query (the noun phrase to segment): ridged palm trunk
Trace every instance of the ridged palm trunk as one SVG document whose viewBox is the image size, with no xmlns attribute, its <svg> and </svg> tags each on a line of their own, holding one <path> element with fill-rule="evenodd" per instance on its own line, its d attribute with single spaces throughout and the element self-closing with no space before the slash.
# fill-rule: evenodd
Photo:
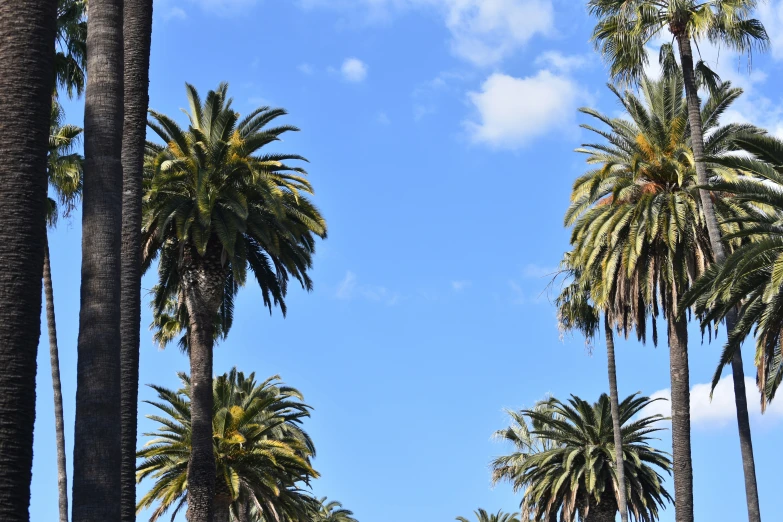
<svg viewBox="0 0 783 522">
<path fill-rule="evenodd" d="M 0 196 L 0 354 L 0 517 L 3 522 L 25 522 L 29 520 L 29 511 L 36 391 L 36 360 L 40 331 L 42 277 L 46 229 L 47 157 L 53 83 L 57 0 L 2 0 L 0 4 L 0 155 L 0 177 L 4 181 Z"/>
<path fill-rule="evenodd" d="M 73 522 L 107 522 L 120 520 L 121 415 L 120 358 L 120 264 L 122 189 L 122 173 L 121 154 L 123 119 L 123 0 L 90 0 L 88 22 L 84 138 L 85 159 L 84 168 L 82 242 L 81 301 L 79 324 L 73 490 Z"/>
<path fill-rule="evenodd" d="M 181 285 L 190 320 L 188 328 L 190 355 L 192 447 L 187 477 L 188 483 L 188 522 L 213 522 L 214 510 L 216 467 L 213 446 L 213 433 L 212 422 L 213 400 L 212 378 L 213 370 L 213 351 L 215 327 L 214 320 L 222 299 L 225 271 L 221 261 L 221 249 L 219 241 L 212 239 L 204 256 L 199 255 L 194 248 L 185 245 L 182 266 Z"/>
<path fill-rule="evenodd" d="M 56 439 L 57 459 L 59 520 L 63 522 L 68 522 L 68 508 L 67 477 L 63 405 L 59 360 L 59 355 L 56 326 L 49 248 L 47 239 L 45 246 L 43 277 L 48 332 L 54 402 Z"/>
<path fill-rule="evenodd" d="M 121 499 L 121 522 L 136 522 L 136 486 L 135 471 L 136 459 L 139 365 L 139 345 L 141 305 L 141 259 L 142 179 L 148 103 L 149 69 L 153 0 L 124 0 L 123 36 L 124 42 L 124 120 L 122 150 L 123 185 L 122 208 L 121 285 L 121 434 L 122 438 Z"/>
<path fill-rule="evenodd" d="M 739 345 L 732 359 L 732 370 L 740 445 L 741 451 L 749 522 L 761 522 L 760 511 L 751 433 L 748 412 L 741 352 Z M 676 34 L 684 78 L 695 165 L 699 184 L 703 186 L 708 184 L 707 170 L 704 161 L 704 146 L 699 97 L 694 75 L 693 56 L 690 39 L 685 33 Z M 712 249 L 716 262 L 722 262 L 726 256 L 710 192 L 702 189 L 700 195 Z M 732 331 L 737 321 L 737 313 L 732 311 L 726 318 L 726 331 Z"/>
<path fill-rule="evenodd" d="M 592 498 L 591 501 L 591 506 L 587 516 L 583 522 L 615 522 L 618 509 L 617 503 L 611 495 L 611 493 L 607 491 L 610 494 L 605 495 L 601 502 L 596 504 Z"/>
<path fill-rule="evenodd" d="M 670 361 L 672 428 L 673 463 L 675 504 L 675 521 L 680 522 L 693 522 L 693 478 L 690 427 L 690 397 L 687 322 L 685 318 L 674 318 L 672 313 L 668 319 L 668 339 L 670 350 Z"/>
<path fill-rule="evenodd" d="M 618 489 L 618 506 L 620 513 L 622 522 L 628 522 L 626 491 L 626 485 L 624 467 L 624 460 L 618 392 L 614 340 L 612 328 L 608 318 L 605 314 L 604 321 L 607 353 L 611 411 L 612 415 L 615 450 L 615 461 L 619 488 Z"/>
</svg>

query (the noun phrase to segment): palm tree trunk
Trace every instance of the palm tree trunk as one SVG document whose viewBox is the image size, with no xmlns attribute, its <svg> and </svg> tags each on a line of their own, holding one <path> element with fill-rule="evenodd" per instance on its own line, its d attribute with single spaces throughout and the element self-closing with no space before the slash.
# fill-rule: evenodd
<svg viewBox="0 0 783 522">
<path fill-rule="evenodd" d="M 4 181 L 0 194 L 0 267 L 0 374 L 0 519 L 4 522 L 25 522 L 29 520 L 30 485 L 33 456 L 33 437 L 36 391 L 36 359 L 41 327 L 42 281 L 46 227 L 47 155 L 54 72 L 54 59 L 57 0 L 2 0 L 0 4 L 0 137 L 0 177 Z"/>
<path fill-rule="evenodd" d="M 746 498 L 749 522 L 761 522 L 760 511 L 751 433 L 745 393 L 744 373 L 742 367 L 741 348 L 738 346 L 732 360 L 732 365 L 738 426 L 745 484 Z M 707 169 L 704 160 L 704 150 L 703 131 L 698 90 L 695 82 L 693 57 L 690 39 L 686 34 L 681 33 L 676 35 L 683 73 L 691 132 L 692 147 L 698 182 L 705 187 L 708 183 Z M 719 263 L 725 259 L 726 255 L 710 191 L 700 188 L 700 197 L 715 261 Z M 727 333 L 732 331 L 737 321 L 736 311 L 731 311 L 726 318 Z"/>
<path fill-rule="evenodd" d="M 68 522 L 68 507 L 67 484 L 66 458 L 64 426 L 63 401 L 62 397 L 56 324 L 48 240 L 45 246 L 43 280 L 49 341 L 52 380 L 54 400 L 57 456 L 59 521 Z"/>
<path fill-rule="evenodd" d="M 122 173 L 121 154 L 123 119 L 123 0 L 90 0 L 88 22 L 84 140 L 85 156 L 84 173 L 82 239 L 81 304 L 79 325 L 72 517 L 74 522 L 95 522 L 120 520 L 121 416 L 120 353 L 120 261 L 122 194 Z"/>
<path fill-rule="evenodd" d="M 142 181 L 148 101 L 149 69 L 153 0 L 125 0 L 123 23 L 124 57 L 124 119 L 122 149 L 123 182 L 121 268 L 121 418 L 122 454 L 121 483 L 121 522 L 136 522 L 136 480 L 135 476 L 137 432 L 141 298 L 141 227 Z"/>
<path fill-rule="evenodd" d="M 685 317 L 676 318 L 673 312 L 668 319 L 668 337 L 670 354 L 672 429 L 673 461 L 675 500 L 675 522 L 693 522 L 693 480 L 690 427 L 690 394 L 688 352 L 687 343 L 687 322 Z"/>
<path fill-rule="evenodd" d="M 626 485 L 624 467 L 624 457 L 619 406 L 619 398 L 617 384 L 617 379 L 613 333 L 608 317 L 604 313 L 604 324 L 606 341 L 608 364 L 608 372 L 610 392 L 610 398 L 613 428 L 618 486 L 618 505 L 622 522 L 628 522 L 626 491 Z"/>
<path fill-rule="evenodd" d="M 215 237 L 209 241 L 205 256 L 199 255 L 194 247 L 186 246 L 183 250 L 181 285 L 190 320 L 188 327 L 190 354 L 192 448 L 188 470 L 188 491 L 187 495 L 189 522 L 213 522 L 216 468 L 213 447 L 213 430 L 212 426 L 213 404 L 212 374 L 213 370 L 213 351 L 215 327 L 214 320 L 222 300 L 225 277 L 225 270 L 221 262 L 222 245 Z"/>
</svg>

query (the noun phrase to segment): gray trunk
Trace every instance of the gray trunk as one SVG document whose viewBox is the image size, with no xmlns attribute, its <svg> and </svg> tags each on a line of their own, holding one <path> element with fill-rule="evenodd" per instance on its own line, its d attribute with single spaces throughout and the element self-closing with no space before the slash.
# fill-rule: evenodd
<svg viewBox="0 0 783 522">
<path fill-rule="evenodd" d="M 624 457 L 619 406 L 619 397 L 618 393 L 613 332 L 608 317 L 604 313 L 604 322 L 608 363 L 608 372 L 610 392 L 610 398 L 615 449 L 615 462 L 618 486 L 617 494 L 619 510 L 622 522 L 628 522 L 626 491 L 626 485 L 624 469 Z"/>
<path fill-rule="evenodd" d="M 73 490 L 73 522 L 107 522 L 120 520 L 121 418 L 120 353 L 120 260 L 122 197 L 122 174 L 121 153 L 123 118 L 123 0 L 90 0 L 88 21 L 84 137 L 85 160 L 84 168 L 82 241 L 81 303 L 79 324 Z"/>
<path fill-rule="evenodd" d="M 136 460 L 139 365 L 139 345 L 141 306 L 141 224 L 142 182 L 148 101 L 149 67 L 152 21 L 152 0 L 124 0 L 123 36 L 124 42 L 124 119 L 122 149 L 123 186 L 122 207 L 121 288 L 121 413 L 122 419 L 121 522 L 136 522 L 136 487 L 135 470 Z"/>
<path fill-rule="evenodd" d="M 36 358 L 41 329 L 42 279 L 46 228 L 47 155 L 54 73 L 54 49 L 57 0 L 1 0 L 0 5 L 0 178 L 4 181 L 0 196 L 0 354 L 0 488 L 0 519 L 4 522 L 24 522 L 29 520 L 30 489 L 36 392 Z"/>
<path fill-rule="evenodd" d="M 732 359 L 732 371 L 741 451 L 749 522 L 761 522 L 760 511 L 751 433 L 745 393 L 744 373 L 742 367 L 741 349 L 739 345 Z M 693 56 L 690 39 L 681 33 L 677 38 L 684 78 L 695 165 L 699 184 L 704 187 L 708 182 L 707 170 L 704 160 L 704 142 L 699 99 L 694 74 Z M 700 189 L 700 196 L 713 254 L 716 262 L 722 262 L 726 255 L 710 191 Z M 726 318 L 727 333 L 732 331 L 737 321 L 737 313 L 733 310 Z"/>
<path fill-rule="evenodd" d="M 68 522 L 68 509 L 67 476 L 63 405 L 59 361 L 59 357 L 51 271 L 48 239 L 45 248 L 43 279 L 48 332 L 54 402 L 56 438 L 58 486 L 58 496 L 59 518 L 60 522 Z"/>
<path fill-rule="evenodd" d="M 220 260 L 223 247 L 214 237 L 209 243 L 206 254 L 202 257 L 190 246 L 184 247 L 181 282 L 190 321 L 188 331 L 190 351 L 192 448 L 188 470 L 188 491 L 187 495 L 189 522 L 213 522 L 216 468 L 213 447 L 213 435 L 212 424 L 213 402 L 212 375 L 213 371 L 214 319 L 221 303 L 225 273 Z"/>
<path fill-rule="evenodd" d="M 687 340 L 687 323 L 684 317 L 679 319 L 669 316 L 668 321 L 668 337 L 670 353 L 672 429 L 673 463 L 675 502 L 675 522 L 693 522 L 693 480 L 690 427 L 690 404 L 689 371 Z"/>
</svg>

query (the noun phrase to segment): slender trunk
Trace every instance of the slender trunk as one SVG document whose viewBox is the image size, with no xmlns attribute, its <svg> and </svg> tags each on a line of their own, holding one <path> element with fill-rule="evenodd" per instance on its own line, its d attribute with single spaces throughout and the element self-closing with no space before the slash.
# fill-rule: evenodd
<svg viewBox="0 0 783 522">
<path fill-rule="evenodd" d="M 742 458 L 749 522 L 761 522 L 751 433 L 746 402 L 744 376 L 742 369 L 741 348 L 738 346 L 732 360 L 735 400 Z M 704 160 L 704 149 L 703 130 L 698 92 L 695 81 L 692 48 L 689 37 L 685 34 L 678 34 L 676 37 L 682 65 L 691 134 L 692 147 L 698 182 L 705 187 L 708 183 L 707 169 Z M 711 195 L 708 190 L 700 189 L 700 196 L 714 258 L 719 263 L 725 259 L 726 254 Z M 732 331 L 737 321 L 737 313 L 733 311 L 726 316 L 727 333 Z"/>
<path fill-rule="evenodd" d="M 619 398 L 617 384 L 617 379 L 613 333 L 608 317 L 604 314 L 604 324 L 606 341 L 608 364 L 608 372 L 610 392 L 610 398 L 615 449 L 615 463 L 617 472 L 618 492 L 618 505 L 622 522 L 628 522 L 626 492 L 626 485 L 624 467 L 624 457 L 619 406 Z"/>
<path fill-rule="evenodd" d="M 122 152 L 123 185 L 122 212 L 121 281 L 121 425 L 122 445 L 121 492 L 121 522 L 136 522 L 136 486 L 135 471 L 136 459 L 139 365 L 139 345 L 141 305 L 141 230 L 142 180 L 148 101 L 149 67 L 152 21 L 153 0 L 125 0 L 123 26 L 124 54 L 124 116 Z"/>
<path fill-rule="evenodd" d="M 0 519 L 4 522 L 29 521 L 29 511 L 36 391 L 36 359 L 41 327 L 42 281 L 46 227 L 47 156 L 54 71 L 54 49 L 57 0 L 2 0 L 0 4 L 0 177 L 4 181 L 0 193 L 0 352 Z"/>
<path fill-rule="evenodd" d="M 670 351 L 672 429 L 673 461 L 675 501 L 675 522 L 693 522 L 693 477 L 691 447 L 690 418 L 690 399 L 687 324 L 685 317 L 677 318 L 671 314 L 668 318 L 668 338 Z"/>
<path fill-rule="evenodd" d="M 61 386 L 59 359 L 54 302 L 49 250 L 47 241 L 45 248 L 43 278 L 44 291 L 46 304 L 46 313 L 48 329 L 55 416 L 57 459 L 59 518 L 60 522 L 68 522 L 68 511 L 67 480 L 63 404 Z"/>
<path fill-rule="evenodd" d="M 213 443 L 212 417 L 213 413 L 213 393 L 212 380 L 213 368 L 214 320 L 222 299 L 225 276 L 225 270 L 221 262 L 222 246 L 215 237 L 209 241 L 205 255 L 201 256 L 189 244 L 183 249 L 182 274 L 182 290 L 190 321 L 188 331 L 190 351 L 192 448 L 188 470 L 188 491 L 187 495 L 189 522 L 213 522 L 216 470 Z"/>
<path fill-rule="evenodd" d="M 84 173 L 82 239 L 81 304 L 79 325 L 73 491 L 73 522 L 107 522 L 120 520 L 121 416 L 120 353 L 120 261 L 122 194 L 122 166 L 120 161 L 123 121 L 123 36 L 122 32 L 123 0 L 90 0 L 88 21 L 84 140 L 85 156 Z"/>
</svg>

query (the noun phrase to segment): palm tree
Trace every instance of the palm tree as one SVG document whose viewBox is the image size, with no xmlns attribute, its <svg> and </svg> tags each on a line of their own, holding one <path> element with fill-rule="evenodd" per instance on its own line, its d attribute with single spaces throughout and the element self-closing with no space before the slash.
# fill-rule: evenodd
<svg viewBox="0 0 783 522">
<path fill-rule="evenodd" d="M 58 199 L 49 199 L 48 222 L 50 227 L 55 227 L 62 206 L 64 215 L 68 216 L 80 198 L 82 189 L 82 168 L 83 158 L 73 150 L 82 131 L 78 126 L 63 124 L 64 114 L 60 105 L 55 97 L 52 101 L 48 162 L 47 166 L 49 185 Z M 44 256 L 43 280 L 46 309 L 54 400 L 57 456 L 59 517 L 61 522 L 68 522 L 67 476 L 63 406 L 59 362 L 59 354 L 57 338 L 50 256 L 47 237 Z"/>
<path fill-rule="evenodd" d="M 302 420 L 310 415 L 310 407 L 302 402 L 303 397 L 296 389 L 282 385 L 277 375 L 257 384 L 253 373 L 248 376 L 234 370 L 214 380 L 213 395 L 213 442 L 216 464 L 215 522 L 228 522 L 232 513 L 238 519 L 254 508 L 258 517 L 271 521 L 283 516 L 297 519 L 313 506 L 313 498 L 299 490 L 298 485 L 318 476 L 309 463 L 315 453 L 314 444 L 301 426 Z M 172 508 L 174 517 L 188 499 L 188 464 L 192 450 L 192 383 L 185 374 L 179 374 L 183 386 L 178 392 L 152 385 L 160 400 L 148 403 L 165 413 L 167 417 L 149 416 L 163 425 L 156 433 L 146 435 L 155 437 L 138 454 L 143 460 L 138 467 L 138 481 L 151 476 L 157 481 L 137 505 L 139 510 L 159 504 L 149 521 L 154 521 Z M 189 508 L 187 517 L 192 520 Z"/>
<path fill-rule="evenodd" d="M 534 409 L 515 412 L 510 427 L 500 432 L 501 436 L 512 433 L 529 435 L 515 440 L 515 452 L 493 462 L 493 479 L 510 481 L 516 491 L 523 490 L 522 519 L 540 522 L 584 520 L 602 522 L 615 521 L 619 483 L 612 463 L 615 457 L 610 398 L 604 393 L 594 405 L 574 396 L 565 403 L 553 398 L 538 404 Z M 659 415 L 634 418 L 655 400 L 633 394 L 622 401 L 620 407 L 628 496 L 629 513 L 636 521 L 656 521 L 660 508 L 672 498 L 662 485 L 662 477 L 656 469 L 669 472 L 671 462 L 666 454 L 648 445 L 650 434 L 661 430 L 655 425 L 663 417 Z"/>
<path fill-rule="evenodd" d="M 178 303 L 178 316 L 187 315 L 187 335 L 193 393 L 192 398 L 193 451 L 188 472 L 188 506 L 192 522 L 211 522 L 215 474 L 211 423 L 212 401 L 212 352 L 217 324 L 230 325 L 234 296 L 246 280 L 248 266 L 261 287 L 263 301 L 270 311 L 275 304 L 284 312 L 288 278 L 293 275 L 307 291 L 313 287 L 309 274 L 316 237 L 326 237 L 326 222 L 306 196 L 313 192 L 303 169 L 286 165 L 285 161 L 305 159 L 298 155 L 280 154 L 259 154 L 259 150 L 295 127 L 287 126 L 264 128 L 286 112 L 281 109 L 258 108 L 240 121 L 227 96 L 227 84 L 221 84 L 216 91 L 210 91 L 203 104 L 195 88 L 186 85 L 190 107 L 188 131 L 184 131 L 170 118 L 152 110 L 150 127 L 167 145 L 147 144 L 149 192 L 145 198 L 145 213 L 142 237 L 145 269 L 159 255 L 159 282 L 154 299 L 156 309 L 161 312 L 172 298 Z"/>
<path fill-rule="evenodd" d="M 76 522 L 99 520 L 120 520 L 121 421 L 120 372 L 120 266 L 122 179 L 121 153 L 123 121 L 123 0 L 90 0 L 88 20 L 84 139 L 85 154 L 82 235 L 81 301 L 78 344 L 76 415 L 74 443 L 72 520 Z"/>
<path fill-rule="evenodd" d="M 754 48 L 764 48 L 768 43 L 768 36 L 762 24 L 750 16 L 757 4 L 757 0 L 588 0 L 588 10 L 599 19 L 593 34 L 596 46 L 609 64 L 611 73 L 615 79 L 636 83 L 641 79 L 648 60 L 645 46 L 667 28 L 676 41 L 683 73 L 691 135 L 692 152 L 699 186 L 706 187 L 708 183 L 708 167 L 705 161 L 705 137 L 695 69 L 705 69 L 703 62 L 694 67 L 692 42 L 706 41 L 750 54 Z M 747 501 L 750 522 L 760 522 L 760 516 L 750 429 L 744 387 L 744 371 L 742 364 L 741 353 L 737 350 L 731 360 Z M 726 254 L 711 196 L 706 189 L 700 189 L 700 196 L 712 250 L 717 262 L 722 262 Z M 693 515 L 691 474 L 680 468 L 680 473 L 675 472 L 678 521 L 693 521 Z M 679 438 L 675 448 L 675 469 L 679 467 L 676 461 L 684 459 L 689 450 Z M 727 316 L 727 329 L 732 330 L 737 320 L 736 315 L 732 313 Z"/>
<path fill-rule="evenodd" d="M 342 503 L 335 501 L 328 501 L 326 496 L 318 501 L 317 511 L 312 518 L 313 522 L 358 522 L 353 516 L 353 512 L 347 509 L 343 508 Z"/>
<path fill-rule="evenodd" d="M 505 513 L 501 510 L 494 514 L 490 514 L 485 510 L 480 508 L 474 512 L 476 517 L 477 522 L 520 522 L 520 520 L 516 514 L 511 514 Z M 470 522 L 466 517 L 457 517 L 456 520 L 460 522 Z"/>
<path fill-rule="evenodd" d="M 572 255 L 567 253 L 561 265 L 561 271 L 571 280 L 564 287 L 555 302 L 558 310 L 559 327 L 562 332 L 577 330 L 584 335 L 587 342 L 590 346 L 597 333 L 600 322 L 600 313 L 593 305 L 590 299 L 590 286 L 593 284 L 578 267 L 574 267 L 571 261 Z M 618 392 L 613 330 L 609 315 L 605 313 L 603 323 L 606 341 L 608 374 L 615 449 L 615 467 L 619 486 L 617 498 L 620 515 L 623 522 L 628 522 L 627 499 L 627 483 L 625 479 Z"/>
<path fill-rule="evenodd" d="M 721 369 L 739 348 L 740 344 L 755 331 L 756 339 L 757 380 L 761 393 L 763 410 L 774 397 L 783 376 L 783 357 L 781 353 L 781 336 L 783 332 L 783 305 L 781 301 L 781 274 L 779 269 L 783 252 L 783 229 L 780 224 L 783 216 L 783 141 L 770 136 L 744 135 L 735 141 L 749 156 L 727 156 L 712 159 L 725 167 L 736 169 L 746 175 L 736 180 L 715 181 L 711 188 L 727 193 L 747 209 L 747 214 L 736 220 L 743 228 L 725 238 L 734 240 L 743 239 L 746 243 L 738 248 L 722 263 L 711 266 L 684 299 L 684 305 L 695 304 L 697 312 L 703 316 L 703 327 L 723 319 L 736 308 L 740 308 L 740 320 L 729 334 L 727 343 L 713 381 L 713 387 L 720 378 Z"/>
<path fill-rule="evenodd" d="M 0 521 L 25 522 L 29 519 L 30 486 L 33 455 L 33 431 L 35 415 L 35 397 L 36 357 L 40 334 L 41 296 L 46 227 L 46 170 L 54 74 L 54 45 L 56 29 L 57 0 L 42 0 L 34 2 L 0 2 L 0 96 L 4 101 L 0 106 L 0 169 L 4 187 L 0 195 L 0 301 L 0 402 Z"/>
<path fill-rule="evenodd" d="M 122 447 L 121 458 L 121 521 L 126 522 L 135 522 L 136 492 L 135 474 L 139 371 L 139 341 L 141 306 L 141 254 L 142 186 L 148 102 L 149 70 L 153 0 L 124 0 L 123 20 L 124 60 L 124 119 L 122 145 L 123 188 L 122 213 L 121 280 L 121 303 L 120 326 L 121 348 L 121 426 Z"/>
<path fill-rule="evenodd" d="M 57 31 L 55 55 L 55 83 L 58 89 L 65 89 L 69 97 L 79 96 L 83 93 L 85 85 L 85 72 L 87 27 L 86 18 L 87 0 L 57 0 Z"/>
<path fill-rule="evenodd" d="M 587 144 L 580 151 L 588 156 L 587 162 L 597 167 L 575 181 L 571 205 L 566 214 L 565 223 L 572 226 L 573 261 L 593 282 L 589 295 L 620 331 L 626 334 L 635 327 L 639 340 L 645 340 L 648 314 L 652 318 L 653 342 L 657 344 L 656 318 L 661 311 L 668 324 L 672 396 L 674 467 L 678 520 L 689 520 L 692 512 L 692 471 L 690 441 L 689 387 L 686 316 L 678 310 L 678 301 L 712 261 L 713 256 L 700 199 L 694 158 L 689 143 L 688 105 L 682 98 L 682 75 L 675 71 L 658 81 L 642 78 L 640 87 L 643 99 L 630 92 L 622 93 L 611 87 L 632 120 L 610 118 L 591 109 L 581 109 L 608 127 L 608 132 L 585 124 L 609 143 Z M 711 155 L 718 156 L 734 149 L 733 138 L 743 132 L 757 132 L 754 127 L 737 125 L 718 126 L 719 117 L 742 92 L 724 82 L 703 106 L 701 118 L 710 134 L 705 146 Z M 715 204 L 723 216 L 741 211 L 729 201 L 718 199 Z M 730 171 L 712 166 L 711 175 L 731 176 Z"/>
</svg>

